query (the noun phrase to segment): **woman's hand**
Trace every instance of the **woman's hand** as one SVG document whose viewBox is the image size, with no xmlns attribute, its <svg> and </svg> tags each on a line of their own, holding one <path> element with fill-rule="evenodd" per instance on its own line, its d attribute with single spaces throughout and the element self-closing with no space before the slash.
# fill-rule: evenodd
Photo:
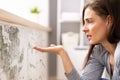
<svg viewBox="0 0 120 80">
<path fill-rule="evenodd" d="M 54 45 L 50 45 L 52 46 L 46 48 L 42 48 L 37 46 L 34 47 L 34 49 L 40 51 L 41 52 L 45 52 L 52 53 L 60 55 L 64 66 L 65 72 L 67 73 L 71 72 L 72 68 L 73 70 L 73 65 L 68 55 L 66 54 L 68 53 L 64 50 L 63 46 L 59 45 L 58 46 Z"/>
<path fill-rule="evenodd" d="M 57 54 L 61 55 L 64 50 L 63 46 L 59 45 L 58 46 L 51 44 L 50 47 L 44 48 L 36 46 L 35 45 L 34 49 L 40 51 L 41 52 L 45 52 Z"/>
</svg>

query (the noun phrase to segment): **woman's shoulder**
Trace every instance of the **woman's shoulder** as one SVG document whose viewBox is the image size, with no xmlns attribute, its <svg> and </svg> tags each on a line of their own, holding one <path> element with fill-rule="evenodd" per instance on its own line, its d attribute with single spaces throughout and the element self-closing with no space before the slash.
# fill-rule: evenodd
<svg viewBox="0 0 120 80">
<path fill-rule="evenodd" d="M 93 51 L 98 53 L 99 51 L 100 54 L 104 53 L 108 53 L 108 51 L 101 45 L 103 44 L 97 44 L 97 46 L 96 44 L 93 50 Z M 119 48 L 120 51 L 120 40 L 117 44 L 117 47 L 115 48 Z"/>
<path fill-rule="evenodd" d="M 101 44 L 97 44 L 97 46 L 96 44 L 93 50 L 92 56 L 96 59 L 99 60 L 102 64 L 106 64 L 105 63 L 107 60 L 108 56 L 108 52 Z"/>
<path fill-rule="evenodd" d="M 120 40 L 117 44 L 117 47 L 120 47 Z"/>
<path fill-rule="evenodd" d="M 100 44 L 99 44 L 95 45 L 95 46 L 93 50 L 95 52 L 100 54 L 105 53 L 108 51 Z"/>
<path fill-rule="evenodd" d="M 117 44 L 115 51 L 115 56 L 114 54 L 115 58 L 120 58 L 120 40 Z"/>
</svg>

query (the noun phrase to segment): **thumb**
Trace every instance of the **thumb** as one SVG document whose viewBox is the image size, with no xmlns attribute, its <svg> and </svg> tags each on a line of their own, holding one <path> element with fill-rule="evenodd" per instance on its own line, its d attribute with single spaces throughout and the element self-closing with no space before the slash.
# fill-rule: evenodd
<svg viewBox="0 0 120 80">
<path fill-rule="evenodd" d="M 50 44 L 50 48 L 51 47 L 57 46 L 54 44 Z"/>
</svg>

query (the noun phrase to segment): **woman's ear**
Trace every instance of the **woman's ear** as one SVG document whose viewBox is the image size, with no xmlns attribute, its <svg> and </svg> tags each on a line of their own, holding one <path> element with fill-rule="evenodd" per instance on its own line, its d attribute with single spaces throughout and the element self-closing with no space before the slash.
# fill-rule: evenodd
<svg viewBox="0 0 120 80">
<path fill-rule="evenodd" d="M 107 21 L 106 22 L 108 27 L 111 27 L 113 23 L 113 19 L 109 14 L 106 18 Z"/>
</svg>

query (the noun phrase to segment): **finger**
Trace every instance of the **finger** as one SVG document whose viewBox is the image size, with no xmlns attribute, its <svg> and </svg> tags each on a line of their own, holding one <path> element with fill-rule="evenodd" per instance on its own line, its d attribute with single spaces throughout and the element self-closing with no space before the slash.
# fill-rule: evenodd
<svg viewBox="0 0 120 80">
<path fill-rule="evenodd" d="M 37 50 L 41 52 L 43 52 L 43 50 L 39 47 L 36 46 L 32 48 L 36 50 Z"/>
<path fill-rule="evenodd" d="M 52 47 L 57 46 L 54 44 L 49 45 Z"/>
<path fill-rule="evenodd" d="M 41 48 L 36 46 L 33 48 L 41 52 L 54 52 L 54 48 L 53 47 L 43 48 Z"/>
</svg>

